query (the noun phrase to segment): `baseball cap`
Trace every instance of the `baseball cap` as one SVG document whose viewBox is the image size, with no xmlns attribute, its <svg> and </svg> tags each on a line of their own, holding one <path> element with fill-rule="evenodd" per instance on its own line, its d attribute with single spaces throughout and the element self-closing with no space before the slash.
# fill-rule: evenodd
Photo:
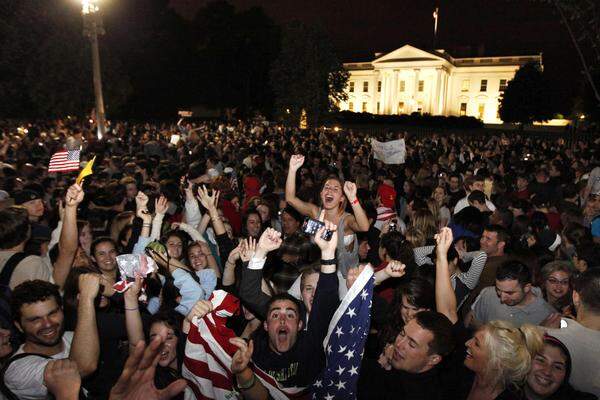
<svg viewBox="0 0 600 400">
<path fill-rule="evenodd" d="M 13 197 L 15 201 L 15 205 L 20 205 L 32 200 L 41 199 L 41 198 L 40 194 L 35 191 L 26 189 L 14 193 Z"/>
</svg>

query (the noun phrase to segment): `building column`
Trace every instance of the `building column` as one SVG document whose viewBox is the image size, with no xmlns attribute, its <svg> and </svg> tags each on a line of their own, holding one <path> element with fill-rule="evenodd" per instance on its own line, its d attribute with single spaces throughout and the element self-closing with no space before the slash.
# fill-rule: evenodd
<svg viewBox="0 0 600 400">
<path fill-rule="evenodd" d="M 392 72 L 392 76 L 391 81 L 392 81 L 391 88 L 391 102 L 390 106 L 392 115 L 393 114 L 397 114 L 398 98 L 398 88 L 399 82 L 398 84 L 399 78 L 398 80 L 399 74 L 399 70 L 395 70 Z"/>
<path fill-rule="evenodd" d="M 417 95 L 419 94 L 418 89 L 419 79 L 420 69 L 414 69 L 415 77 L 415 79 L 413 87 L 413 92 L 411 104 L 409 105 L 410 109 L 408 110 L 408 114 L 410 114 L 416 110 L 418 103 Z"/>
</svg>

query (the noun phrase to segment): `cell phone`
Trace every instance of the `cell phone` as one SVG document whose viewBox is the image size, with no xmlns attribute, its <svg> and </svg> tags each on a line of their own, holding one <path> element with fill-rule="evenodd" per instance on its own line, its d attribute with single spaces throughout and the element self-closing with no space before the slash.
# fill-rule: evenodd
<svg viewBox="0 0 600 400">
<path fill-rule="evenodd" d="M 395 219 L 394 219 L 390 221 L 389 226 L 389 231 L 397 231 L 397 224 Z"/>
<path fill-rule="evenodd" d="M 312 236 L 316 235 L 317 231 L 324 226 L 324 223 L 318 220 L 311 218 L 306 218 L 304 222 L 302 227 L 302 231 L 306 234 Z M 331 240 L 333 232 L 329 230 L 325 230 L 321 237 L 323 239 L 327 241 Z"/>
</svg>

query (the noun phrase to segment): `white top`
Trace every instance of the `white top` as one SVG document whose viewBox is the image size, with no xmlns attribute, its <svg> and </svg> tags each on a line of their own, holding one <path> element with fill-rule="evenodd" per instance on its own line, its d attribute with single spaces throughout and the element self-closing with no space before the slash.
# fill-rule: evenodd
<svg viewBox="0 0 600 400">
<path fill-rule="evenodd" d="M 69 331 L 64 333 L 62 337 L 63 347 L 62 351 L 48 359 L 34 356 L 22 358 L 11 363 L 5 374 L 4 378 L 6 386 L 21 400 L 43 400 L 50 399 L 47 388 L 44 384 L 44 371 L 48 362 L 52 359 L 65 359 L 69 357 L 73 336 L 73 332 Z M 14 355 L 24 353 L 23 344 Z"/>
</svg>

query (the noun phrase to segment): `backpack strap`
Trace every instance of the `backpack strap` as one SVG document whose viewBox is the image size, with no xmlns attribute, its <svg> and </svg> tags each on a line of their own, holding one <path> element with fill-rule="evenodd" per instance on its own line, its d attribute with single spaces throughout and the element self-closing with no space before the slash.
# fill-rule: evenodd
<svg viewBox="0 0 600 400">
<path fill-rule="evenodd" d="M 5 374 L 8 369 L 13 362 L 26 357 L 31 356 L 35 356 L 47 359 L 52 358 L 43 354 L 33 353 L 20 353 L 10 358 L 3 366 L 0 370 L 0 392 L 9 400 L 19 400 L 19 398 L 6 386 L 5 381 Z"/>
<path fill-rule="evenodd" d="M 9 286 L 10 281 L 12 277 L 14 271 L 18 265 L 23 259 L 27 257 L 27 254 L 23 252 L 19 252 L 12 255 L 6 262 L 0 274 L 0 285 Z"/>
</svg>

